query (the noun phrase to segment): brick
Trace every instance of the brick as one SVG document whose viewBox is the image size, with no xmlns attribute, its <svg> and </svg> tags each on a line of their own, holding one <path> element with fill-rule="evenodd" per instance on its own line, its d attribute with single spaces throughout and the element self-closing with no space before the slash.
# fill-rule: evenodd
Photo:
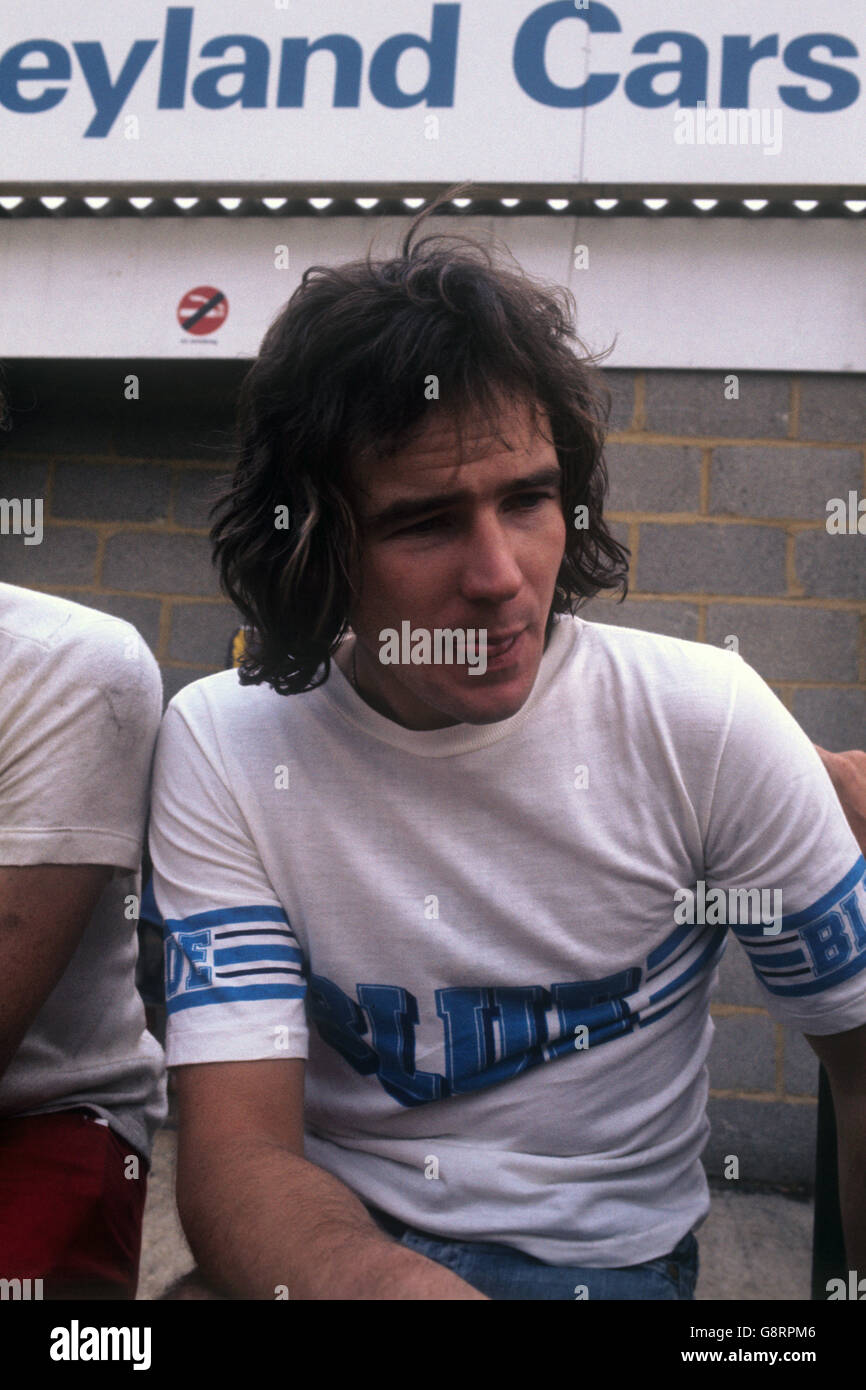
<svg viewBox="0 0 866 1390">
<path fill-rule="evenodd" d="M 823 528 L 815 531 L 806 531 L 797 536 L 795 544 L 795 572 L 807 596 L 850 598 L 866 598 L 866 537 L 858 534 L 831 534 Z"/>
<path fill-rule="evenodd" d="M 719 514 L 820 520 L 825 518 L 828 497 L 847 496 L 848 489 L 858 489 L 862 474 L 861 456 L 853 450 L 796 447 L 726 446 L 714 449 L 711 463 L 710 512 Z"/>
<path fill-rule="evenodd" d="M 856 613 L 810 609 L 794 605 L 710 604 L 707 613 L 706 640 L 712 645 L 723 646 L 725 637 L 734 634 L 739 640 L 739 654 L 767 680 L 788 680 L 857 682 L 858 672 L 859 618 Z"/>
<path fill-rule="evenodd" d="M 733 367 L 728 371 L 647 371 L 646 376 L 646 408 L 645 429 L 650 432 L 702 437 L 785 437 L 788 428 L 790 391 L 788 376 L 771 373 L 738 372 L 740 400 L 726 400 L 724 394 L 725 377 L 736 371 Z"/>
<path fill-rule="evenodd" d="M 605 513 L 604 522 L 607 529 L 612 538 L 627 550 L 626 564 L 630 573 L 632 561 L 629 543 L 630 526 L 628 522 L 613 521 Z M 620 590 L 612 590 L 611 592 L 618 596 Z M 629 582 L 634 583 L 632 574 Z"/>
<path fill-rule="evenodd" d="M 860 374 L 833 375 L 820 373 L 801 376 L 800 392 L 799 436 L 804 439 L 850 442 L 860 444 L 866 443 L 866 375 Z"/>
<path fill-rule="evenodd" d="M 210 529 L 213 519 L 209 518 L 208 510 L 225 486 L 229 476 L 222 470 L 185 469 L 176 471 L 174 477 L 174 521 L 178 526 Z"/>
<path fill-rule="evenodd" d="M 158 648 L 161 604 L 159 600 L 140 598 L 135 596 L 96 594 L 89 593 L 81 596 L 73 595 L 66 595 L 86 606 L 122 619 L 130 623 L 135 627 L 154 654 Z"/>
<path fill-rule="evenodd" d="M 165 708 L 173 697 L 183 688 L 194 681 L 201 679 L 205 673 L 192 669 L 161 665 L 161 671 L 163 682 L 163 700 Z"/>
<path fill-rule="evenodd" d="M 783 1030 L 784 1038 L 784 1087 L 786 1094 L 817 1096 L 819 1067 L 818 1058 L 801 1033 L 786 1026 Z"/>
<path fill-rule="evenodd" d="M 759 1015 L 745 1014 L 713 1018 L 716 1032 L 708 1062 L 711 1088 L 725 1090 L 775 1091 L 774 1026 L 769 1018 Z"/>
<path fill-rule="evenodd" d="M 640 530 L 636 587 L 645 592 L 700 592 L 724 594 L 777 595 L 785 593 L 785 535 L 779 528 L 730 524 L 696 523 L 692 525 L 667 525 L 659 523 L 641 523 Z"/>
<path fill-rule="evenodd" d="M 766 993 L 758 981 L 745 951 L 736 939 L 735 933 L 729 931 L 726 950 L 719 967 L 718 976 L 718 988 L 713 1002 L 737 1005 L 766 1007 Z"/>
<path fill-rule="evenodd" d="M 201 603 L 197 604 L 176 604 L 172 606 L 170 637 L 168 654 L 170 659 L 224 668 L 231 634 L 244 621 L 233 605 L 226 603 Z"/>
<path fill-rule="evenodd" d="M 854 690 L 811 689 L 794 692 L 793 714 L 810 739 L 833 752 L 865 747 L 866 743 L 866 689 Z"/>
<path fill-rule="evenodd" d="M 621 605 L 610 598 L 598 597 L 580 611 L 580 616 L 591 622 L 627 627 L 690 640 L 697 640 L 698 610 L 694 606 L 679 602 L 627 600 Z"/>
<path fill-rule="evenodd" d="M 627 444 L 608 444 L 606 451 L 610 483 L 607 506 L 614 511 L 696 512 L 700 504 L 700 476 L 701 450 L 697 447 Z"/>
<path fill-rule="evenodd" d="M 609 532 L 616 541 L 624 546 L 628 546 L 628 542 L 630 530 L 629 524 L 625 522 L 612 521 L 605 515 L 605 523 Z"/>
<path fill-rule="evenodd" d="M 784 1184 L 813 1182 L 817 1107 L 812 1104 L 711 1097 L 706 1108 L 712 1130 L 703 1158 L 708 1173 L 723 1177 L 725 1155 L 734 1154 L 739 1158 L 739 1180 Z"/>
<path fill-rule="evenodd" d="M 790 712 L 791 702 L 792 697 L 790 690 L 774 682 L 768 682 L 769 687 L 777 697 L 782 705 Z"/>
<path fill-rule="evenodd" d="M 54 527 L 45 525 L 41 545 L 25 546 L 23 536 L 0 536 L 0 580 L 28 587 L 51 587 L 57 585 L 91 585 L 94 581 L 98 538 L 95 531 L 81 527 Z"/>
<path fill-rule="evenodd" d="M 0 497 L 9 498 L 40 498 L 44 500 L 47 489 L 49 465 L 43 462 L 8 456 L 4 458 L 0 456 Z"/>
<path fill-rule="evenodd" d="M 102 581 L 106 588 L 155 593 L 173 593 L 207 597 L 219 597 L 218 581 L 210 560 L 210 548 L 207 538 L 183 534 L 134 532 L 120 532 L 109 538 L 106 545 Z"/>
<path fill-rule="evenodd" d="M 612 431 L 628 431 L 632 426 L 635 402 L 635 372 L 619 369 L 604 370 L 603 376 L 605 384 L 611 393 L 611 411 L 607 428 Z"/>
<path fill-rule="evenodd" d="M 167 519 L 170 475 L 168 468 L 143 465 L 95 465 L 65 461 L 57 464 L 52 502 L 52 515 L 65 518 L 107 521 L 149 522 Z"/>
</svg>

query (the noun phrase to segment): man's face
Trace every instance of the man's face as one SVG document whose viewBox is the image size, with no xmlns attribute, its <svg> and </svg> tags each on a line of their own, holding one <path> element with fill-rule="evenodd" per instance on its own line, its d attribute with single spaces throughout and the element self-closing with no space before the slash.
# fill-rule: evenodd
<svg viewBox="0 0 866 1390">
<path fill-rule="evenodd" d="M 397 455 L 355 471 L 354 481 L 362 555 L 355 579 L 359 596 L 348 618 L 357 638 L 356 667 L 360 691 L 375 709 L 411 729 L 434 729 L 458 723 L 485 724 L 509 718 L 521 708 L 531 691 L 544 649 L 545 631 L 567 536 L 560 497 L 561 473 L 554 446 L 531 431 L 531 417 L 526 403 L 504 407 L 499 427 L 510 451 L 481 422 L 465 425 L 463 461 L 452 420 L 436 415 L 418 438 Z M 473 674 L 471 664 L 382 664 L 383 630 L 400 632 L 407 621 L 412 631 L 487 629 L 487 670 L 470 645 L 470 657 L 480 668 Z M 510 646 L 496 639 L 515 638 Z"/>
</svg>

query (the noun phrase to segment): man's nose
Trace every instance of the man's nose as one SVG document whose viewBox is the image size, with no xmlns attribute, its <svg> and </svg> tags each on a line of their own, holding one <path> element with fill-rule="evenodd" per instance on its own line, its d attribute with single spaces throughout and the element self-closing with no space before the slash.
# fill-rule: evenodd
<svg viewBox="0 0 866 1390">
<path fill-rule="evenodd" d="M 461 572 L 460 589 L 462 596 L 468 601 L 503 602 L 515 596 L 522 584 L 523 576 L 514 552 L 514 539 L 496 516 L 483 516 L 478 518 L 465 538 Z"/>
</svg>

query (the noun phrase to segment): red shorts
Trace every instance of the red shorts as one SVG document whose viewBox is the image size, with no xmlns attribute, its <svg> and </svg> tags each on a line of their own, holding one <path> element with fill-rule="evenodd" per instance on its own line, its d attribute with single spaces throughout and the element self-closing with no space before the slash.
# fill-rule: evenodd
<svg viewBox="0 0 866 1390">
<path fill-rule="evenodd" d="M 88 1111 L 78 1110 L 0 1119 L 0 1279 L 43 1279 L 42 1298 L 134 1299 L 136 1293 L 148 1165 L 144 1157 Z"/>
</svg>

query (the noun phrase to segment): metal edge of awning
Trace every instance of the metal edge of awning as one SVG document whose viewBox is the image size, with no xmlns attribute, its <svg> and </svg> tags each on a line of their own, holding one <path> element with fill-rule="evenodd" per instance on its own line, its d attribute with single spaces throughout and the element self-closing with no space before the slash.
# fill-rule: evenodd
<svg viewBox="0 0 866 1390">
<path fill-rule="evenodd" d="M 342 193 L 303 196 L 264 192 L 254 196 L 226 193 L 214 194 L 193 190 L 154 195 L 143 193 L 67 195 L 42 190 L 25 196 L 0 193 L 0 220 L 9 219 L 224 218 L 411 217 L 423 206 L 426 198 L 408 193 L 382 196 L 372 193 L 350 197 Z M 765 219 L 774 218 L 863 218 L 866 214 L 866 188 L 862 198 L 811 196 L 801 189 L 796 196 L 783 197 L 774 189 L 771 196 L 742 197 L 727 189 L 712 197 L 679 191 L 673 196 L 646 189 L 621 197 L 613 195 L 559 197 L 552 193 L 530 197 L 510 196 L 462 197 L 440 205 L 436 215 L 486 217 L 668 217 Z"/>
</svg>

